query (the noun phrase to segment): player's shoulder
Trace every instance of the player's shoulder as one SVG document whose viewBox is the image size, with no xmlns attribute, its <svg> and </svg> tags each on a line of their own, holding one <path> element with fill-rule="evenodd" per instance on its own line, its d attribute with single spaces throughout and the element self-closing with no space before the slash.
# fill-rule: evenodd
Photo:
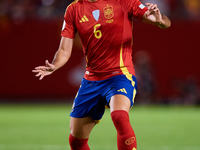
<svg viewBox="0 0 200 150">
<path fill-rule="evenodd" d="M 77 5 L 81 5 L 79 4 L 83 3 L 84 0 L 75 0 L 70 4 L 69 3 L 68 7 L 73 7 Z"/>
<path fill-rule="evenodd" d="M 66 13 L 69 12 L 73 13 L 74 9 L 75 11 L 76 6 L 80 5 L 81 4 L 83 0 L 74 0 L 73 2 L 68 5 L 66 9 L 64 17 L 65 15 L 66 17 Z"/>
</svg>

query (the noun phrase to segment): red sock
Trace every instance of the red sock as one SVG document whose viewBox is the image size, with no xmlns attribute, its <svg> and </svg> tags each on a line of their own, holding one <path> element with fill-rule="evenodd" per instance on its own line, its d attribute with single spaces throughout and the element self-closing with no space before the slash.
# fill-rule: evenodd
<svg viewBox="0 0 200 150">
<path fill-rule="evenodd" d="M 71 149 L 72 150 L 90 150 L 90 149 L 87 142 L 88 142 L 88 139 L 79 139 L 74 137 L 70 134 L 69 138 L 69 142 Z"/>
<path fill-rule="evenodd" d="M 111 113 L 112 120 L 114 124 L 117 131 L 117 140 L 118 150 L 136 150 L 137 148 L 137 144 L 135 134 L 132 128 L 129 120 L 129 116 L 127 112 L 123 110 L 116 110 Z"/>
</svg>

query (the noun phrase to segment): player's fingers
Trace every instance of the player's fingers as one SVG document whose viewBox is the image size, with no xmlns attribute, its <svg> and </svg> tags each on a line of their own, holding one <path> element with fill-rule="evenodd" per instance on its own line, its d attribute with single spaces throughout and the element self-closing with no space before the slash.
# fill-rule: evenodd
<svg viewBox="0 0 200 150">
<path fill-rule="evenodd" d="M 161 14 L 159 9 L 157 8 L 155 9 L 151 12 L 157 14 L 155 15 L 160 15 Z"/>
<path fill-rule="evenodd" d="M 45 66 L 37 66 L 39 67 L 35 67 L 35 70 L 40 70 Z"/>
<path fill-rule="evenodd" d="M 151 7 L 151 9 L 156 9 L 157 8 L 157 4 L 153 4 Z"/>
<path fill-rule="evenodd" d="M 145 3 L 146 6 L 148 6 L 152 3 Z"/>
<path fill-rule="evenodd" d="M 49 67 L 48 71 L 53 71 L 55 68 L 56 67 L 52 64 L 48 62 L 50 61 L 46 60 L 45 62 L 47 67 Z"/>
<path fill-rule="evenodd" d="M 48 60 L 45 61 L 46 66 L 49 66 L 50 64 Z"/>
<path fill-rule="evenodd" d="M 160 10 L 157 8 L 152 9 L 150 11 L 152 12 L 156 12 Z"/>
<path fill-rule="evenodd" d="M 157 8 L 155 9 L 151 9 L 149 10 L 149 14 L 155 14 L 159 15 L 160 14 L 160 10 Z"/>
<path fill-rule="evenodd" d="M 43 70 L 43 71 L 51 69 L 49 68 L 51 67 L 43 66 L 39 66 L 34 68 L 36 69 L 34 70 Z"/>
<path fill-rule="evenodd" d="M 154 10 L 157 14 L 160 14 L 160 10 L 158 8 Z"/>
<path fill-rule="evenodd" d="M 38 77 L 42 75 L 44 73 L 40 72 L 34 76 Z"/>
<path fill-rule="evenodd" d="M 151 8 L 153 4 L 152 3 L 148 3 L 147 7 L 148 5 L 148 9 L 150 9 Z"/>
<path fill-rule="evenodd" d="M 49 69 L 53 67 L 54 65 L 48 62 L 50 61 L 47 60 L 45 61 L 46 67 L 49 67 Z"/>
<path fill-rule="evenodd" d="M 36 73 L 42 71 L 40 70 L 33 70 L 31 71 Z"/>
<path fill-rule="evenodd" d="M 149 10 L 151 11 L 155 11 L 153 10 L 157 9 L 157 5 L 154 5 L 150 6 Z"/>
<path fill-rule="evenodd" d="M 147 5 L 149 10 L 152 10 L 157 8 L 157 4 L 148 3 L 148 5 Z"/>
<path fill-rule="evenodd" d="M 42 80 L 44 77 L 44 75 L 42 74 L 39 79 L 40 80 Z"/>
</svg>

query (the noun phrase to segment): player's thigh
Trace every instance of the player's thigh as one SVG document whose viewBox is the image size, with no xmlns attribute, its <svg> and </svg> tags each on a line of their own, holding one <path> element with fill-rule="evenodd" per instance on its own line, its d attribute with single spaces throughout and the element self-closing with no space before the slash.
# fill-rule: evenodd
<svg viewBox="0 0 200 150">
<path fill-rule="evenodd" d="M 115 110 L 124 110 L 128 112 L 129 112 L 131 104 L 130 100 L 129 99 L 129 98 L 124 95 L 117 94 L 117 95 L 112 96 L 110 100 L 110 110 L 111 112 Z"/>
<path fill-rule="evenodd" d="M 77 118 L 71 117 L 70 120 L 70 134 L 75 137 L 78 138 L 83 139 L 85 139 L 89 138 L 90 133 L 95 125 L 96 124 L 94 120 L 90 117 L 81 118 Z"/>
</svg>

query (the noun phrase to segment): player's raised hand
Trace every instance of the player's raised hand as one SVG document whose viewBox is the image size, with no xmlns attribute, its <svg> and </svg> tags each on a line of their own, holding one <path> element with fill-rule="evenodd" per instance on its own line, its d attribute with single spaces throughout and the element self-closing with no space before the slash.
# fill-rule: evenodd
<svg viewBox="0 0 200 150">
<path fill-rule="evenodd" d="M 48 62 L 50 61 L 46 60 L 45 62 L 45 66 L 41 66 L 35 67 L 35 69 L 31 71 L 38 74 L 35 75 L 37 76 L 35 77 L 39 77 L 39 80 L 41 80 L 46 76 L 52 74 L 55 70 L 55 66 L 52 64 Z"/>
<path fill-rule="evenodd" d="M 156 23 L 160 23 L 162 20 L 162 16 L 159 9 L 156 4 L 148 3 L 146 3 L 147 7 L 148 7 L 147 18 L 151 21 Z"/>
</svg>

